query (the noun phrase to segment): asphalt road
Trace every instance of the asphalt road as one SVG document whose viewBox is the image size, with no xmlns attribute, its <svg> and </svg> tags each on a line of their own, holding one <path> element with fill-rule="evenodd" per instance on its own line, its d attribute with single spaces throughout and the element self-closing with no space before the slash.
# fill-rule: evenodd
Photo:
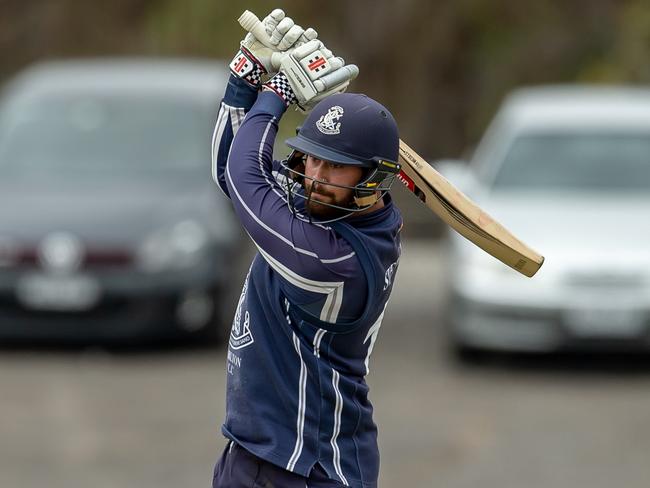
<svg viewBox="0 0 650 488">
<path fill-rule="evenodd" d="M 405 241 L 404 254 L 392 300 L 372 359 L 369 381 L 380 432 L 382 459 L 381 488 L 423 487 L 474 488 L 648 487 L 650 477 L 650 361 L 646 358 L 586 357 L 521 359 L 500 358 L 483 365 L 465 366 L 452 361 L 446 351 L 440 321 L 440 279 L 444 254 L 434 241 Z M 0 488 L 166 488 L 210 486 L 212 466 L 225 444 L 218 431 L 223 412 L 225 361 L 223 349 L 185 348 L 120 351 L 49 348 L 0 349 Z"/>
</svg>

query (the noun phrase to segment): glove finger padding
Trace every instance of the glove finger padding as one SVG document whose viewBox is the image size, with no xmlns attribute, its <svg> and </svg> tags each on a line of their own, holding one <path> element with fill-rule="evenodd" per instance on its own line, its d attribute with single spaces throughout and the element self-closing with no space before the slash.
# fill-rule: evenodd
<svg viewBox="0 0 650 488">
<path fill-rule="evenodd" d="M 268 16 L 264 18 L 262 22 L 268 35 L 272 36 L 273 31 L 275 30 L 277 26 L 286 16 L 285 12 L 281 9 L 274 9 Z"/>
<path fill-rule="evenodd" d="M 296 102 L 299 109 L 304 113 L 309 113 L 317 103 L 331 95 L 344 92 L 347 88 L 352 80 L 358 76 L 359 71 L 357 65 L 345 65 L 337 70 L 329 73 L 322 78 L 313 83 L 319 92 L 312 98 L 302 102 L 297 100 Z"/>
<path fill-rule="evenodd" d="M 303 35 L 304 31 L 302 27 L 298 25 L 293 25 L 285 34 L 277 45 L 278 51 L 284 51 L 288 49 L 295 44 L 298 39 Z"/>
<path fill-rule="evenodd" d="M 358 76 L 359 70 L 356 65 L 345 65 L 338 69 L 329 73 L 321 78 L 313 82 L 320 95 L 326 91 L 335 90 L 339 86 L 347 82 L 347 84 Z"/>
<path fill-rule="evenodd" d="M 282 91 L 284 100 L 294 100 L 303 111 L 308 111 L 320 100 L 331 94 L 344 91 L 352 80 L 358 75 L 358 67 L 354 65 L 345 65 L 343 58 L 334 56 L 332 52 L 326 48 L 321 41 L 315 39 L 297 47 L 292 51 L 283 56 L 280 63 L 280 73 L 284 78 L 278 78 L 271 88 L 278 93 Z M 287 89 L 284 85 L 288 85 L 293 96 L 285 96 Z"/>
<path fill-rule="evenodd" d="M 319 49 L 326 48 L 321 41 L 317 39 L 313 39 L 295 48 L 293 52 L 291 53 L 295 58 L 300 59 L 304 58 L 315 51 Z"/>
<path fill-rule="evenodd" d="M 344 59 L 340 57 L 332 57 L 329 59 L 332 69 L 332 70 L 336 70 L 344 66 L 345 64 Z"/>
<path fill-rule="evenodd" d="M 312 28 L 307 28 L 304 32 L 300 39 L 296 42 L 296 47 L 312 40 L 316 39 L 318 35 L 317 31 Z"/>
<path fill-rule="evenodd" d="M 286 17 L 281 20 L 273 31 L 271 35 L 271 42 L 276 45 L 280 42 L 286 33 L 293 27 L 294 27 L 295 23 L 292 18 Z"/>
<path fill-rule="evenodd" d="M 282 62 L 289 54 L 293 54 L 296 58 L 303 58 L 321 47 L 325 48 L 321 41 L 317 39 L 313 39 L 304 43 L 296 42 L 294 49 L 283 52 L 274 53 L 272 57 L 272 65 L 273 69 L 279 71 L 281 67 Z"/>
</svg>

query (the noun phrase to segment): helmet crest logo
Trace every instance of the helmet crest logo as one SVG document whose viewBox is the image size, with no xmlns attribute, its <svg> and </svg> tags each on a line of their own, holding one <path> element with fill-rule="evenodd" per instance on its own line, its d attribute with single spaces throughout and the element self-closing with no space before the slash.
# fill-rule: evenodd
<svg viewBox="0 0 650 488">
<path fill-rule="evenodd" d="M 320 117 L 316 123 L 318 130 L 322 133 L 328 135 L 335 135 L 340 133 L 341 122 L 337 122 L 342 116 L 344 112 L 343 108 L 339 106 L 334 106 L 329 108 L 328 112 Z"/>
</svg>

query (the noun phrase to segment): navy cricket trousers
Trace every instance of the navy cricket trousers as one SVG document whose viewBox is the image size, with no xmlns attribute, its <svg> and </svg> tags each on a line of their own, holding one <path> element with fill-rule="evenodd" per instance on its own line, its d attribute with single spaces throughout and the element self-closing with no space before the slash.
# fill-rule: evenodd
<svg viewBox="0 0 650 488">
<path fill-rule="evenodd" d="M 308 478 L 292 473 L 259 458 L 234 442 L 230 441 L 226 447 L 222 456 L 215 467 L 212 488 L 339 488 L 345 486 L 340 483 L 327 477 L 326 473 L 320 466 L 316 466 Z"/>
</svg>

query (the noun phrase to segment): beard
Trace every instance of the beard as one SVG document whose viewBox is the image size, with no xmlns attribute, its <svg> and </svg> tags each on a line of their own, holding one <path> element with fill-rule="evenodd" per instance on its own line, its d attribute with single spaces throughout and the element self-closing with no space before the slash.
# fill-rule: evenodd
<svg viewBox="0 0 650 488">
<path fill-rule="evenodd" d="M 331 219 L 343 216 L 349 213 L 348 207 L 351 211 L 353 207 L 353 201 L 351 191 L 345 198 L 337 199 L 335 194 L 327 191 L 323 186 L 313 183 L 310 187 L 306 189 L 305 194 L 307 198 L 306 205 L 306 209 L 309 215 L 324 220 Z M 335 208 L 329 205 L 335 205 L 342 208 Z"/>
</svg>

